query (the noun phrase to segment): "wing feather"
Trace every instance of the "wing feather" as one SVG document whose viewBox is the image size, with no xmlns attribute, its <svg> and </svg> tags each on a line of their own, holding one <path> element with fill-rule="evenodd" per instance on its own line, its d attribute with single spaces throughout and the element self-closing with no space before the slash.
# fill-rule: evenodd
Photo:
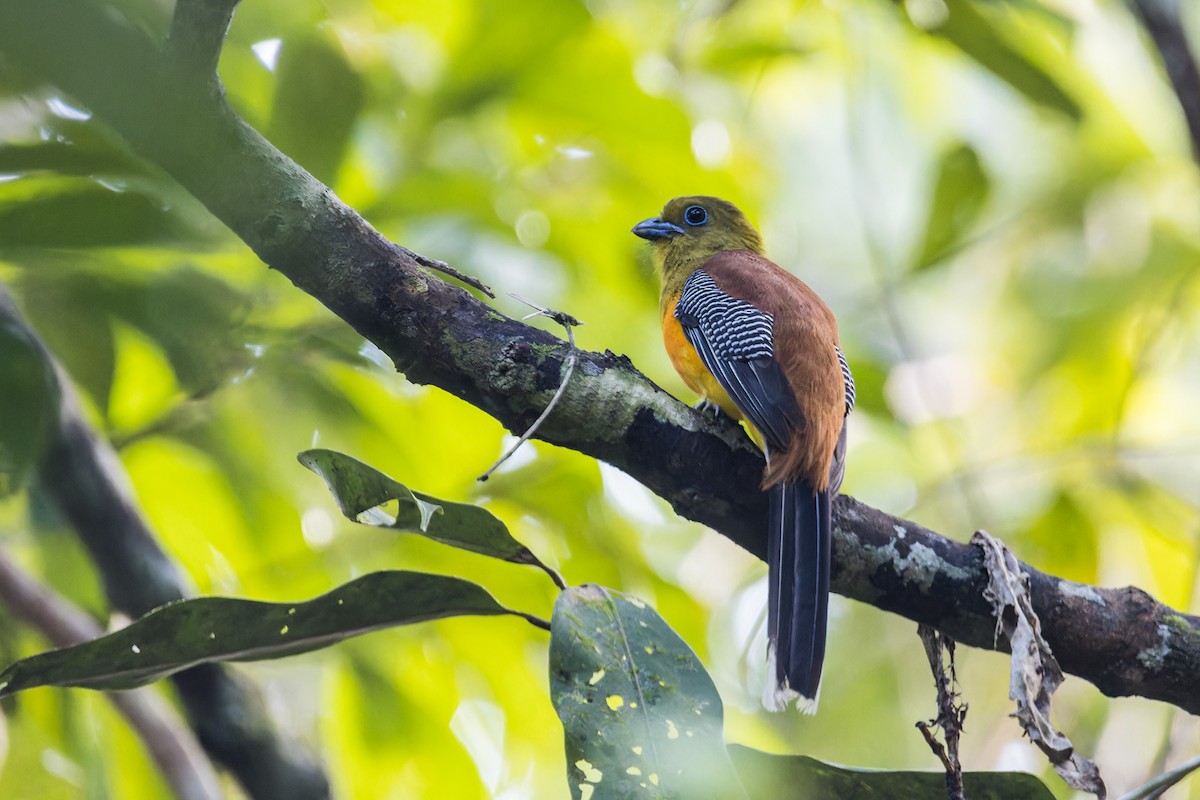
<svg viewBox="0 0 1200 800">
<path fill-rule="evenodd" d="M 696 269 L 685 283 L 675 313 L 688 340 L 696 350 L 702 361 L 753 426 L 762 434 L 768 447 L 776 451 L 784 450 L 790 441 L 792 430 L 804 428 L 805 419 L 784 373 L 774 356 L 773 323 L 772 315 L 723 292 L 707 272 Z"/>
</svg>

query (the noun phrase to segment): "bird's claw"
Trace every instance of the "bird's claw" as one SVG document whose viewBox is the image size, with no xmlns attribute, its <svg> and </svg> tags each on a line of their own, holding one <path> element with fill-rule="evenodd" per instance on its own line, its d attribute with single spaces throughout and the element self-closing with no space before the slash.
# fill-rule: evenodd
<svg viewBox="0 0 1200 800">
<path fill-rule="evenodd" d="M 718 404 L 707 398 L 702 398 L 692 407 L 698 411 L 710 422 L 715 422 L 725 414 Z"/>
</svg>

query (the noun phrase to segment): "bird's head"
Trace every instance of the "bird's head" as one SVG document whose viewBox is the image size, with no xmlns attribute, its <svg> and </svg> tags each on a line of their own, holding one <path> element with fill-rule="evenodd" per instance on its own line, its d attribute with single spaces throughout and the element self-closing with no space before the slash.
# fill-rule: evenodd
<svg viewBox="0 0 1200 800">
<path fill-rule="evenodd" d="M 631 229 L 634 234 L 651 242 L 654 246 L 656 260 L 667 275 L 681 270 L 687 274 L 717 252 L 732 250 L 745 250 L 762 253 L 762 241 L 758 233 L 740 210 L 729 202 L 710 196 L 687 196 L 672 199 L 664 207 L 660 216 L 644 220 Z"/>
</svg>

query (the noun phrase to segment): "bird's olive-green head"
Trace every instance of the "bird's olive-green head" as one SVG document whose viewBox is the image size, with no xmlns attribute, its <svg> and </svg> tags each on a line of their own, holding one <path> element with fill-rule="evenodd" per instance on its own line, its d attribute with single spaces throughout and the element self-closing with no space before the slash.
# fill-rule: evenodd
<svg viewBox="0 0 1200 800">
<path fill-rule="evenodd" d="M 716 253 L 731 250 L 745 250 L 762 253 L 762 239 L 742 212 L 729 202 L 710 196 L 688 196 L 671 199 L 665 206 L 660 216 L 642 221 L 631 230 L 634 234 L 653 243 L 656 262 L 662 270 L 665 284 L 681 283 L 695 268 Z"/>
</svg>

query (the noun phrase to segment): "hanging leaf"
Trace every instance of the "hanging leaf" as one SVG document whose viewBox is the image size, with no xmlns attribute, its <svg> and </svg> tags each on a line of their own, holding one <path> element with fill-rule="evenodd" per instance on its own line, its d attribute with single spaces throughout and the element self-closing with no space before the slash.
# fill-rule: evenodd
<svg viewBox="0 0 1200 800">
<path fill-rule="evenodd" d="M 562 587 L 561 580 L 554 571 L 540 562 L 530 550 L 512 537 L 504 523 L 481 506 L 442 500 L 410 489 L 381 472 L 351 457 L 331 450 L 315 449 L 298 454 L 299 462 L 323 478 L 344 516 L 356 522 L 415 533 L 451 546 L 516 563 L 537 566 L 546 571 Z M 398 503 L 394 514 L 380 507 L 393 501 Z"/>
<path fill-rule="evenodd" d="M 780 787 L 788 787 L 788 796 L 802 797 L 806 800 L 842 800 L 847 797 L 873 800 L 946 800 L 946 778 L 942 772 L 858 770 L 825 763 L 808 757 L 767 754 L 744 746 L 730 745 L 729 753 L 749 793 L 751 800 L 775 800 L 780 797 Z M 977 772 L 964 774 L 965 795 L 973 800 L 1053 800 L 1054 795 L 1037 777 L 1028 774 L 1012 772 Z"/>
<path fill-rule="evenodd" d="M 924 239 L 913 269 L 919 270 L 929 267 L 958 245 L 978 217 L 990 193 L 990 182 L 977 154 L 969 145 L 961 144 L 944 152 L 940 160 L 932 198 L 930 203 Z"/>
<path fill-rule="evenodd" d="M 323 648 L 350 637 L 385 628 L 454 616 L 516 615 L 538 623 L 530 617 L 500 605 L 486 590 L 475 584 L 455 577 L 400 571 L 385 571 L 366 575 L 316 598 L 302 603 L 273 603 L 231 598 L 209 597 L 178 601 L 156 609 L 125 628 L 101 638 L 69 648 L 44 653 L 13 663 L 0 676 L 0 697 L 37 686 L 69 686 L 99 689 L 124 689 L 139 686 L 201 663 L 273 659 Z"/>
<path fill-rule="evenodd" d="M 565 730 L 568 780 L 573 799 L 602 800 L 609 798 L 745 798 L 722 741 L 723 707 L 714 684 L 695 655 L 655 611 L 635 599 L 592 584 L 563 590 L 556 603 L 551 624 L 550 675 L 552 701 Z"/>
</svg>

